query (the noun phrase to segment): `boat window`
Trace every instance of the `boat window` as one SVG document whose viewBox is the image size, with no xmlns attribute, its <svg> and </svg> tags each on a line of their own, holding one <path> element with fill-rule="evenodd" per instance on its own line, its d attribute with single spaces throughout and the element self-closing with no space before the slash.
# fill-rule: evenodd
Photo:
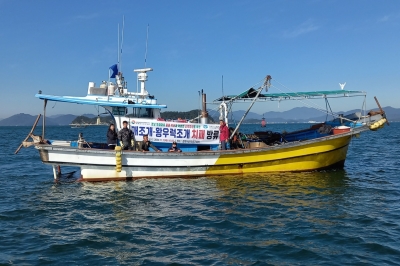
<svg viewBox="0 0 400 266">
<path fill-rule="evenodd" d="M 143 113 L 142 115 L 141 113 L 141 117 L 152 118 L 153 118 L 153 109 L 149 108 L 142 108 L 144 112 Z"/>
<path fill-rule="evenodd" d="M 112 107 L 112 114 L 115 115 L 124 116 L 126 113 L 126 108 L 124 107 Z"/>
<path fill-rule="evenodd" d="M 132 108 L 128 110 L 129 114 L 128 112 L 127 117 L 142 118 L 153 118 L 153 109 L 151 108 Z"/>
<path fill-rule="evenodd" d="M 139 108 L 129 108 L 128 110 L 128 114 L 125 116 L 130 117 L 132 117 L 137 118 L 138 116 L 138 111 L 137 109 Z"/>
</svg>

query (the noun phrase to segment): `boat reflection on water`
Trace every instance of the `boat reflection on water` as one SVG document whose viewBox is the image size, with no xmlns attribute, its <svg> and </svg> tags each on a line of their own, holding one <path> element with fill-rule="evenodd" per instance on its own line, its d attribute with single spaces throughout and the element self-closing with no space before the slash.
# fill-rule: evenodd
<svg viewBox="0 0 400 266">
<path fill-rule="evenodd" d="M 312 224 L 312 230 L 323 233 L 325 227 L 334 225 L 332 214 L 337 215 L 339 210 L 346 204 L 346 192 L 350 181 L 345 170 L 297 173 L 290 173 L 254 175 L 244 175 L 241 179 L 236 176 L 220 178 L 215 178 L 216 185 L 220 193 L 218 200 L 224 207 L 224 211 L 227 215 L 226 219 L 233 223 L 240 228 L 246 228 L 250 230 L 256 230 L 264 228 L 272 232 L 285 231 L 288 226 L 292 226 L 292 223 L 298 222 Z M 262 246 L 273 244 L 274 242 L 268 243 L 260 243 L 256 244 Z M 322 216 L 321 213 L 327 214 Z"/>
<path fill-rule="evenodd" d="M 236 249 L 247 254 L 250 250 L 280 247 L 289 252 L 302 249 L 329 254 L 331 247 L 312 244 L 304 240 L 311 240 L 310 236 L 315 235 L 327 236 L 341 219 L 348 216 L 346 205 L 348 201 L 347 196 L 351 182 L 344 170 L 323 172 L 266 174 L 214 177 L 205 177 L 190 179 L 141 179 L 130 182 L 79 182 L 72 184 L 55 184 L 52 191 L 41 196 L 42 200 L 52 203 L 51 209 L 57 219 L 56 224 L 67 221 L 66 227 L 58 228 L 51 228 L 52 235 L 73 235 L 77 243 L 88 236 L 75 233 L 85 227 L 89 236 L 94 238 L 105 248 L 93 249 L 93 253 L 102 257 L 112 257 L 117 259 L 118 263 L 125 263 L 143 259 L 143 255 L 163 247 L 168 251 L 172 245 L 178 254 L 170 255 L 171 261 L 179 261 L 179 254 L 187 249 L 199 251 L 192 258 L 201 261 L 211 252 L 208 247 L 217 245 L 220 249 L 211 254 L 214 259 L 228 263 L 237 259 L 234 255 L 222 252 L 223 247 Z M 70 220 L 65 220 L 66 209 Z M 80 223 L 67 223 L 78 219 Z"/>
<path fill-rule="evenodd" d="M 215 179 L 217 186 L 221 191 L 225 191 L 229 193 L 236 190 L 241 193 L 248 193 L 254 191 L 258 191 L 262 190 L 266 192 L 270 192 L 278 194 L 294 193 L 303 193 L 308 194 L 314 191 L 320 193 L 331 193 L 334 188 L 346 186 L 348 180 L 346 171 L 342 169 L 336 170 L 307 172 L 289 173 L 276 173 L 254 174 L 243 174 L 241 178 L 237 176 L 223 177 L 208 177 L 211 179 Z"/>
</svg>

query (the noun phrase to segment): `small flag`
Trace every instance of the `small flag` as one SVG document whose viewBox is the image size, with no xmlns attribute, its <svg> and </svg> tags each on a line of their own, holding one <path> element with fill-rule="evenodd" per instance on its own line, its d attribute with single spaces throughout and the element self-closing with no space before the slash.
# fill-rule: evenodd
<svg viewBox="0 0 400 266">
<path fill-rule="evenodd" d="M 119 65 L 115 64 L 110 67 L 110 68 L 113 72 L 111 76 L 109 77 L 111 78 L 115 78 L 118 73 L 118 66 Z"/>
</svg>

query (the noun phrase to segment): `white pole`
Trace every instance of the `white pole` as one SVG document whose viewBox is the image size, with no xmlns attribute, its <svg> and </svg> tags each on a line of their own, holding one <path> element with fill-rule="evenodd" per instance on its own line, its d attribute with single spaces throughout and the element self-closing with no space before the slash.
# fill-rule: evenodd
<svg viewBox="0 0 400 266">
<path fill-rule="evenodd" d="M 120 50 L 121 49 L 120 53 L 121 53 L 120 59 L 119 72 L 123 73 L 122 72 L 122 51 L 123 45 L 124 29 L 124 15 L 123 17 L 122 31 L 121 35 L 122 34 L 121 42 L 121 46 Z"/>
<path fill-rule="evenodd" d="M 119 31 L 119 23 L 118 26 L 118 31 L 117 38 L 118 36 L 118 40 L 117 44 L 118 42 L 117 53 L 117 59 L 118 67 L 119 69 L 120 54 L 119 55 L 120 51 L 120 47 L 119 40 L 120 42 Z"/>
<path fill-rule="evenodd" d="M 144 64 L 144 68 L 146 68 L 147 55 L 148 47 L 148 43 L 149 27 L 149 23 L 147 26 L 147 31 L 146 42 L 145 57 Z"/>
</svg>

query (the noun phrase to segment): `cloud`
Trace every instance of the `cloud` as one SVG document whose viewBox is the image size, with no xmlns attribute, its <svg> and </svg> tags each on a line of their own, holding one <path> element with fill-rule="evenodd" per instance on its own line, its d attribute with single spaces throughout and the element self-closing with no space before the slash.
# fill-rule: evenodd
<svg viewBox="0 0 400 266">
<path fill-rule="evenodd" d="M 390 17 L 389 15 L 386 15 L 384 16 L 379 19 L 378 18 L 378 22 L 385 22 L 389 21 Z"/>
<path fill-rule="evenodd" d="M 179 50 L 175 49 L 170 49 L 172 50 L 168 50 L 166 53 L 166 57 L 169 59 L 175 59 L 180 58 L 180 54 Z"/>
<path fill-rule="evenodd" d="M 317 30 L 321 27 L 316 25 L 315 25 L 312 20 L 309 19 L 301 24 L 295 29 L 291 31 L 286 31 L 284 32 L 284 36 L 287 38 L 294 38 L 304 34 L 306 34 Z"/>
<path fill-rule="evenodd" d="M 214 20 L 222 18 L 224 16 L 224 12 L 213 12 L 215 13 L 210 13 L 206 15 L 205 19 L 210 20 Z"/>
<path fill-rule="evenodd" d="M 394 13 L 383 15 L 383 16 L 378 18 L 377 21 L 379 23 L 384 23 L 389 22 L 398 24 L 398 23 L 400 19 L 400 12 L 396 12 L 398 13 Z"/>
<path fill-rule="evenodd" d="M 74 19 L 79 20 L 89 20 L 94 19 L 99 17 L 101 15 L 98 13 L 91 13 L 93 14 L 79 15 L 74 17 Z"/>
<path fill-rule="evenodd" d="M 16 63 L 11 63 L 13 64 L 9 64 L 8 69 L 14 69 L 12 70 L 19 68 L 20 65 Z"/>
<path fill-rule="evenodd" d="M 80 23 L 80 21 L 85 20 L 91 20 L 96 19 L 101 16 L 100 15 L 99 13 L 93 13 L 91 14 L 79 15 L 71 17 L 70 17 L 61 25 L 69 25 L 77 23 Z"/>
</svg>

